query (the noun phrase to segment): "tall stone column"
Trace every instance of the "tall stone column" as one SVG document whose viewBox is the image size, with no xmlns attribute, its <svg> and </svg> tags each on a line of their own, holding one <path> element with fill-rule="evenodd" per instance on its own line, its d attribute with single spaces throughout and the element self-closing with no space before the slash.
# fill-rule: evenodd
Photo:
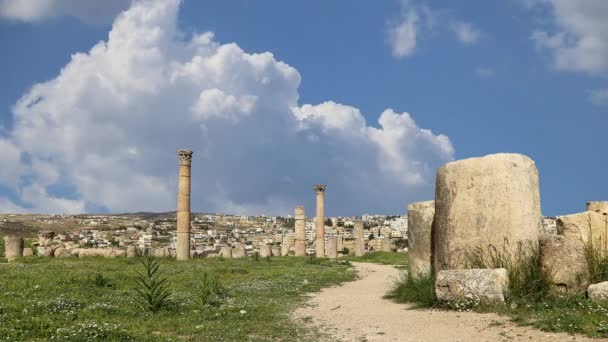
<svg viewBox="0 0 608 342">
<path fill-rule="evenodd" d="M 324 193 L 326 189 L 326 185 L 318 184 L 313 187 L 316 193 L 316 257 L 325 257 L 325 234 L 324 223 L 325 219 L 324 212 Z"/>
<path fill-rule="evenodd" d="M 177 239 L 176 254 L 177 260 L 188 260 L 190 257 L 190 213 L 191 167 L 192 151 L 188 150 L 178 150 L 179 164 L 178 196 L 177 215 Z"/>
<path fill-rule="evenodd" d="M 305 235 L 306 223 L 305 210 L 304 206 L 297 206 L 295 209 L 295 256 L 306 256 L 306 233 Z"/>
<path fill-rule="evenodd" d="M 362 221 L 357 221 L 354 225 L 354 231 L 353 233 L 355 241 L 354 254 L 356 256 L 361 256 L 365 253 L 364 246 L 364 225 Z"/>
</svg>

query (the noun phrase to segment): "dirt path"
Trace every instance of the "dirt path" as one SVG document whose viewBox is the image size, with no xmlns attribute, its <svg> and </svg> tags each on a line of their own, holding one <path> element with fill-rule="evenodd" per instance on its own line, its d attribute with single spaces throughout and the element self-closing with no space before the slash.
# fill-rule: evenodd
<svg viewBox="0 0 608 342">
<path fill-rule="evenodd" d="M 493 314 L 464 313 L 432 310 L 412 310 L 405 304 L 400 304 L 381 298 L 388 292 L 399 275 L 399 271 L 391 266 L 362 263 L 354 263 L 359 275 L 360 279 L 313 294 L 305 307 L 299 308 L 293 312 L 294 319 L 310 324 L 339 341 L 525 341 L 600 341 L 566 334 L 547 333 L 527 327 L 517 326 L 506 318 Z"/>
</svg>

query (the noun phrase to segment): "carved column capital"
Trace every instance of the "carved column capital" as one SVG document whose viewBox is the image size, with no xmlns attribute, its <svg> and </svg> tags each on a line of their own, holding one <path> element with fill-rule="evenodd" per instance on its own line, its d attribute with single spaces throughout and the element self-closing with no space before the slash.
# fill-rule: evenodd
<svg viewBox="0 0 608 342">
<path fill-rule="evenodd" d="M 182 150 L 178 150 L 178 156 L 180 165 L 185 165 L 190 166 L 191 164 L 192 156 L 193 152 L 190 150 L 184 149 L 180 149 Z"/>
<path fill-rule="evenodd" d="M 315 184 L 313 188 L 314 190 L 317 194 L 325 192 L 327 187 L 323 184 Z"/>
</svg>

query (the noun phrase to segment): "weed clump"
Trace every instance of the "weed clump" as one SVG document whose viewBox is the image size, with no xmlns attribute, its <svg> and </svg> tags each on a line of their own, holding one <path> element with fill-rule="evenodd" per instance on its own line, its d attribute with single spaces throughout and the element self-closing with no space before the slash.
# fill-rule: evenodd
<svg viewBox="0 0 608 342">
<path fill-rule="evenodd" d="M 171 294 L 166 284 L 167 282 L 167 278 L 162 276 L 160 270 L 160 260 L 151 256 L 147 256 L 140 258 L 145 270 L 143 274 L 138 272 L 138 276 L 136 279 L 136 294 L 141 303 L 143 308 L 150 312 L 155 313 L 167 305 L 167 299 Z"/>
<path fill-rule="evenodd" d="M 492 245 L 485 249 L 480 247 L 466 253 L 468 268 L 504 268 L 508 271 L 509 281 L 509 289 L 508 298 L 512 300 L 520 300 L 538 302 L 546 298 L 550 293 L 551 286 L 548 275 L 542 268 L 540 260 L 540 251 L 538 245 L 531 242 L 518 242 L 516 254 L 509 253 L 508 242 L 506 240 L 501 251 Z"/>
<path fill-rule="evenodd" d="M 197 295 L 196 299 L 198 304 L 202 307 L 208 306 L 219 307 L 225 298 L 229 297 L 228 290 L 222 284 L 217 277 L 213 276 L 206 272 L 204 272 L 200 280 L 196 289 L 196 293 Z"/>
<path fill-rule="evenodd" d="M 391 298 L 401 302 L 407 302 L 414 303 L 417 307 L 422 308 L 435 307 L 438 303 L 434 290 L 435 282 L 435 277 L 434 273 L 430 273 L 423 277 L 418 279 L 414 278 L 409 274 L 396 283 L 396 285 L 393 289 L 387 296 L 387 298 Z"/>
</svg>

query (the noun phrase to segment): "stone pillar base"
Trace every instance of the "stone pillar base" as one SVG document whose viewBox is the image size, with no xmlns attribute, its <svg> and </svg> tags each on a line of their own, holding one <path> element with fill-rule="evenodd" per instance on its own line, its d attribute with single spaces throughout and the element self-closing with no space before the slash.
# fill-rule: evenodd
<svg viewBox="0 0 608 342">
<path fill-rule="evenodd" d="M 295 256 L 306 256 L 306 241 L 304 240 L 296 240 L 295 243 Z"/>
</svg>

